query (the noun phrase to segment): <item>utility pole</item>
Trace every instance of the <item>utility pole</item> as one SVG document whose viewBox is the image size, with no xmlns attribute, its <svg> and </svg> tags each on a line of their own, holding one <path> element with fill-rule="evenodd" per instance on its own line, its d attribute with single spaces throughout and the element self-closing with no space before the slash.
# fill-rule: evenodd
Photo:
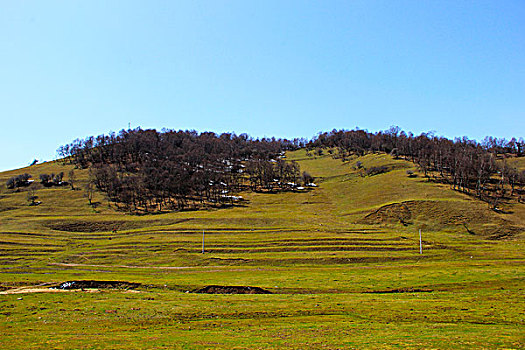
<svg viewBox="0 0 525 350">
<path fill-rule="evenodd" d="M 203 229 L 202 244 L 202 254 L 206 253 L 205 252 L 205 232 Z"/>
<path fill-rule="evenodd" d="M 419 234 L 420 250 L 420 254 L 423 254 L 422 247 L 422 238 L 421 229 L 419 229 Z"/>
</svg>

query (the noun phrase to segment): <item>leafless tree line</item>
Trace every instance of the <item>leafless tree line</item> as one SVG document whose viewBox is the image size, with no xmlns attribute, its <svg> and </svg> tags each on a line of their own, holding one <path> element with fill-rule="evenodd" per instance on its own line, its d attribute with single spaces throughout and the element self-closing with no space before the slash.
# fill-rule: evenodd
<svg viewBox="0 0 525 350">
<path fill-rule="evenodd" d="M 302 179 L 312 181 L 300 173 L 298 163 L 285 161 L 284 151 L 304 146 L 305 141 L 297 139 L 292 141 L 272 138 L 254 139 L 245 134 L 240 135 L 225 133 L 219 135 L 210 132 L 198 133 L 194 131 L 152 130 L 134 129 L 136 130 L 123 130 L 118 134 L 102 135 L 75 141 L 59 148 L 57 153 L 80 168 L 90 168 L 90 181 L 112 201 L 124 209 L 136 212 L 195 209 L 207 206 L 220 206 L 233 204 L 242 199 L 237 195 L 241 190 L 268 191 L 287 190 L 297 187 L 296 183 Z"/>
<path fill-rule="evenodd" d="M 452 140 L 429 133 L 424 133 L 418 136 L 403 131 L 398 127 L 392 127 L 387 131 L 372 133 L 362 130 L 334 130 L 330 132 L 320 134 L 306 145 L 311 150 L 324 147 L 337 150 L 334 156 L 345 160 L 351 155 L 362 155 L 372 152 L 386 152 L 398 157 L 402 157 L 415 163 L 427 178 L 450 184 L 453 189 L 473 195 L 489 203 L 493 209 L 497 209 L 497 204 L 503 199 L 514 196 L 520 201 L 523 195 L 523 187 L 525 183 L 525 171 L 519 169 L 510 165 L 508 159 L 524 156 L 525 142 L 523 138 L 513 138 L 509 141 L 492 137 L 487 137 L 480 143 L 465 137 Z"/>
</svg>

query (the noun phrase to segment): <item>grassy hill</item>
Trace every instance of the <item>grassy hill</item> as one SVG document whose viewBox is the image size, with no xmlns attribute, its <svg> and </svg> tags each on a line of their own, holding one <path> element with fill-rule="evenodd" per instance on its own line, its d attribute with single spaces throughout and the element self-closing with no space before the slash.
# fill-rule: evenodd
<svg viewBox="0 0 525 350">
<path fill-rule="evenodd" d="M 137 216 L 117 211 L 99 192 L 94 196 L 95 207 L 90 206 L 82 189 L 88 178 L 87 170 L 75 170 L 77 191 L 67 187 L 37 189 L 39 206 L 28 206 L 26 187 L 17 192 L 0 187 L 0 341 L 2 348 L 417 348 L 523 348 L 523 316 L 525 204 L 507 202 L 504 214 L 489 210 L 487 204 L 419 176 L 407 177 L 407 169 L 417 173 L 414 164 L 382 154 L 372 154 L 342 162 L 328 155 L 310 156 L 302 150 L 286 154 L 288 159 L 295 160 L 316 179 L 316 189 L 275 194 L 243 193 L 246 204 L 227 209 L 216 209 Z M 100 288 L 68 291 L 50 288 L 63 282 L 87 280 L 141 283 L 139 287 Z M 51 162 L 0 174 L 0 183 L 25 171 L 37 179 L 41 173 L 68 173 L 72 166 Z M 203 294 L 191 292 L 210 285 L 261 287 L 272 294 Z M 357 161 L 366 168 L 384 166 L 388 172 L 372 176 L 362 176 Z M 419 254 L 419 228 L 423 236 L 423 254 Z M 204 230 L 206 254 L 201 254 Z"/>
</svg>

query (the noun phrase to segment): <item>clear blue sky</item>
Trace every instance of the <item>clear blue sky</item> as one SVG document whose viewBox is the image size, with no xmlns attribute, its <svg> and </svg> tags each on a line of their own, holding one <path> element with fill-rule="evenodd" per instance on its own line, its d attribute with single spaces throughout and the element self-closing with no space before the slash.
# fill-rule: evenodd
<svg viewBox="0 0 525 350">
<path fill-rule="evenodd" d="M 24 166 L 34 159 L 51 160 L 59 146 L 77 138 L 120 130 L 127 127 L 189 129 L 203 131 L 248 133 L 253 136 L 312 137 L 320 131 L 359 127 L 373 132 L 395 125 L 417 134 L 432 130 L 447 137 L 464 136 L 480 140 L 487 135 L 500 137 L 525 136 L 525 1 L 457 1 L 390 1 L 310 1 L 228 0 L 188 1 L 2 1 L 0 7 L 0 170 Z"/>
</svg>

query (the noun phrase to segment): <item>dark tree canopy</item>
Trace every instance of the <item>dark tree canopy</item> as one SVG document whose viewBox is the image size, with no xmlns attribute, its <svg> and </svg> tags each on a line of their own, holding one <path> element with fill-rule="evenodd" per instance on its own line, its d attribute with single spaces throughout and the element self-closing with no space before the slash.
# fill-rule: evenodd
<svg viewBox="0 0 525 350">
<path fill-rule="evenodd" d="M 17 175 L 10 178 L 6 181 L 6 187 L 9 189 L 16 189 L 14 188 L 29 186 L 31 182 L 30 183 L 30 179 L 33 177 L 29 174 L 25 173 L 23 174 Z"/>
<path fill-rule="evenodd" d="M 134 129 L 136 130 L 123 130 L 119 133 L 86 138 L 61 147 L 58 151 L 59 155 L 67 158 L 79 168 L 91 167 L 93 180 L 98 189 L 106 193 L 110 200 L 132 211 L 151 211 L 196 208 L 209 205 L 221 206 L 232 203 L 240 199 L 236 194 L 241 190 L 249 188 L 256 191 L 267 191 L 286 190 L 295 187 L 300 177 L 300 170 L 297 163 L 283 160 L 284 152 L 304 145 L 304 140 L 291 141 L 273 138 L 253 139 L 244 133 L 240 135 L 225 133 L 218 135 L 211 132 L 198 133 L 194 131 L 152 130 Z"/>
</svg>

